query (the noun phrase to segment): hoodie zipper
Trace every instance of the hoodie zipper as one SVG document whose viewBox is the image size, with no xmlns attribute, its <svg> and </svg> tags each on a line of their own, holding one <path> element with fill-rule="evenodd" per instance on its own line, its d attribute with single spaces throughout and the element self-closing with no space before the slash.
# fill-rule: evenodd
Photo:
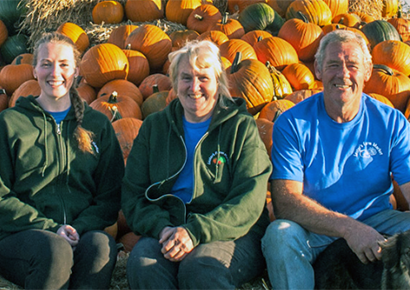
<svg viewBox="0 0 410 290">
<path fill-rule="evenodd" d="M 55 123 L 56 124 L 56 128 L 58 148 L 58 154 L 59 166 L 58 175 L 59 173 L 58 184 L 62 181 L 61 173 L 64 169 L 64 166 L 65 162 L 63 162 L 63 157 L 61 156 L 65 156 L 63 153 L 63 146 L 62 127 L 63 121 L 61 121 L 59 125 L 56 122 L 53 117 L 54 124 Z M 65 202 L 60 190 L 57 190 L 57 193 L 60 199 L 62 207 L 63 213 L 63 218 L 64 224 L 67 224 L 67 218 Z"/>
</svg>

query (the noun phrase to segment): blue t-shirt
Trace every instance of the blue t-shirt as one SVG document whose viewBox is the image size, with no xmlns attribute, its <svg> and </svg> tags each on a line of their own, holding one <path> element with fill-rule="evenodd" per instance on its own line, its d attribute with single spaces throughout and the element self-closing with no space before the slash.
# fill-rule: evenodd
<svg viewBox="0 0 410 290">
<path fill-rule="evenodd" d="M 211 118 L 203 122 L 197 123 L 191 123 L 187 121 L 183 117 L 183 123 L 185 142 L 186 147 L 187 151 L 187 159 L 183 168 L 177 180 L 172 189 L 171 193 L 181 198 L 185 203 L 189 203 L 192 199 L 194 182 L 194 158 L 195 148 L 198 143 L 202 137 L 208 129 L 211 121 Z"/>
<path fill-rule="evenodd" d="M 324 106 L 323 93 L 319 93 L 305 100 L 282 114 L 275 123 L 273 131 L 272 159 L 273 167 L 271 179 L 285 179 L 303 182 L 304 194 L 320 203 L 327 208 L 350 216 L 355 219 L 363 220 L 383 210 L 390 208 L 389 197 L 393 189 L 391 173 L 399 185 L 410 181 L 410 130 L 409 123 L 401 112 L 363 94 L 359 111 L 352 121 L 345 123 L 337 123 L 328 116 Z"/>
<path fill-rule="evenodd" d="M 57 124 L 60 124 L 63 119 L 65 118 L 68 113 L 70 109 L 70 106 L 67 110 L 58 112 L 52 112 L 48 111 L 48 113 L 52 115 L 55 120 Z"/>
</svg>

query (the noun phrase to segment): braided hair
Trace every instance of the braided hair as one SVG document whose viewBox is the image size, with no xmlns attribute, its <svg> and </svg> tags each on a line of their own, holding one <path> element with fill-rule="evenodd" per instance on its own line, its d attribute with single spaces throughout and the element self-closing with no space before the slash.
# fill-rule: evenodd
<svg viewBox="0 0 410 290">
<path fill-rule="evenodd" d="M 84 106 L 84 102 L 79 95 L 77 90 L 75 87 L 75 83 L 74 81 L 70 91 L 70 97 L 71 103 L 75 111 L 75 116 L 77 123 L 76 127 L 73 134 L 78 143 L 78 148 L 83 152 L 87 152 L 93 154 L 92 142 L 93 134 L 92 132 L 87 130 L 82 127 L 83 120 L 85 107 Z M 80 52 L 72 40 L 68 37 L 60 33 L 56 32 L 49 33 L 45 33 L 37 42 L 34 49 L 33 56 L 33 66 L 36 67 L 38 59 L 38 52 L 41 45 L 49 43 L 58 43 L 66 45 L 71 47 L 73 51 L 75 62 L 76 67 L 78 67 L 80 63 L 81 58 L 81 54 Z"/>
</svg>

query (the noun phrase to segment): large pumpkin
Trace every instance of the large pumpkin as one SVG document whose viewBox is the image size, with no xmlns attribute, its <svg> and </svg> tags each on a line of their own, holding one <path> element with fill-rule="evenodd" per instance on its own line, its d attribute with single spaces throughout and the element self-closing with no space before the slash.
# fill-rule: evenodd
<svg viewBox="0 0 410 290">
<path fill-rule="evenodd" d="M 264 105 L 272 100 L 274 89 L 270 73 L 266 66 L 258 60 L 250 59 L 241 60 L 241 54 L 239 51 L 236 58 L 231 67 L 227 69 L 230 91 L 231 95 L 235 97 L 240 97 L 245 99 L 249 113 L 254 115 L 260 111 Z"/>
<path fill-rule="evenodd" d="M 125 96 L 119 96 L 115 91 L 110 95 L 106 95 L 98 98 L 90 104 L 90 107 L 101 112 L 107 116 L 111 122 L 115 121 L 122 118 L 131 117 L 139 119 L 142 119 L 142 114 L 141 110 L 139 106 L 131 97 Z"/>
<path fill-rule="evenodd" d="M 282 70 L 285 66 L 294 63 L 298 63 L 299 59 L 296 51 L 290 43 L 280 37 L 272 36 L 273 37 L 266 38 L 259 41 L 254 45 L 254 49 L 258 59 L 265 65 L 268 60 L 271 65 L 280 70 Z"/>
<path fill-rule="evenodd" d="M 320 90 L 312 89 L 303 89 L 301 90 L 295 91 L 285 97 L 284 99 L 288 100 L 296 104 L 310 97 L 315 94 L 320 92 Z"/>
<path fill-rule="evenodd" d="M 101 43 L 90 48 L 83 56 L 80 65 L 80 73 L 90 85 L 96 88 L 100 88 L 109 81 L 116 79 L 127 79 L 129 68 L 129 63 L 127 58 L 123 51 L 116 45 L 109 43 Z"/>
<path fill-rule="evenodd" d="M 374 64 L 383 64 L 391 68 L 399 71 L 408 76 L 410 75 L 410 46 L 401 41 L 395 40 L 387 40 L 379 43 L 373 48 L 372 53 L 372 59 Z"/>
<path fill-rule="evenodd" d="M 347 13 L 349 10 L 349 0 L 323 0 L 329 7 L 331 11 L 332 15 L 332 18 L 340 14 Z"/>
<path fill-rule="evenodd" d="M 386 40 L 396 40 L 401 41 L 400 36 L 398 32 L 394 26 L 390 23 L 384 20 L 376 20 L 366 24 L 360 29 L 366 36 L 371 46 L 371 50 L 379 43 Z"/>
<path fill-rule="evenodd" d="M 281 17 L 285 17 L 287 9 L 289 6 L 294 0 L 267 0 L 266 3 L 274 9 Z"/>
<path fill-rule="evenodd" d="M 120 2 L 111 0 L 105 0 L 107 1 L 102 1 L 96 4 L 93 9 L 92 12 L 92 18 L 94 23 L 97 24 L 103 24 L 101 23 L 110 24 L 114 24 L 122 22 L 122 21 L 124 17 L 124 8 Z"/>
<path fill-rule="evenodd" d="M 172 86 L 170 78 L 166 75 L 160 73 L 156 73 L 148 76 L 142 81 L 139 87 L 141 93 L 142 93 L 144 100 L 154 93 L 154 86 L 157 86 L 159 91 L 171 90 Z"/>
<path fill-rule="evenodd" d="M 33 70 L 33 66 L 29 64 L 18 64 L 16 65 L 10 64 L 3 67 L 0 72 L 0 86 L 5 89 L 8 96 L 11 96 L 16 89 L 27 80 L 34 80 Z"/>
<path fill-rule="evenodd" d="M 187 20 L 187 27 L 188 29 L 197 31 L 200 34 L 209 30 L 212 25 L 216 22 L 222 19 L 222 15 L 218 8 L 211 4 L 202 4 L 194 9 L 189 16 Z"/>
<path fill-rule="evenodd" d="M 184 30 L 176 30 L 170 33 L 169 36 L 172 42 L 172 48 L 173 50 L 178 49 L 186 45 L 186 43 L 196 39 L 199 35 L 199 33 L 195 30 L 190 29 L 186 29 Z"/>
<path fill-rule="evenodd" d="M 3 60 L 6 64 L 10 64 L 17 56 L 28 52 L 27 44 L 27 40 L 28 40 L 27 36 L 21 33 L 22 34 L 18 34 L 14 35 L 8 37 L 0 48 L 0 52 Z M 5 1 L 3 2 L 7 2 L 9 1 Z"/>
<path fill-rule="evenodd" d="M 211 41 L 217 45 L 218 46 L 225 42 L 229 40 L 228 36 L 223 32 L 221 31 L 215 30 L 211 30 L 200 34 L 197 38 L 197 40 L 201 41 L 202 40 L 207 40 Z"/>
<path fill-rule="evenodd" d="M 240 12 L 238 20 L 241 23 L 247 33 L 248 32 L 254 30 L 264 30 L 276 20 L 278 22 L 277 17 L 282 25 L 284 21 L 280 16 L 280 15 L 276 13 L 274 9 L 265 3 L 256 3 L 248 6 Z"/>
<path fill-rule="evenodd" d="M 126 43 L 131 45 L 131 49 L 139 51 L 144 54 L 147 58 L 150 66 L 151 71 L 153 71 L 161 69 L 167 59 L 168 55 L 171 51 L 172 46 L 172 42 L 169 36 L 160 28 L 154 25 L 150 24 L 143 24 L 130 33 L 126 41 Z"/>
<path fill-rule="evenodd" d="M 215 30 L 220 31 L 227 35 L 229 39 L 238 39 L 242 37 L 245 33 L 245 31 L 241 23 L 237 20 L 233 18 L 230 18 L 228 13 L 225 13 L 222 18 L 222 19 L 218 21 L 211 26 L 209 30 Z"/>
<path fill-rule="evenodd" d="M 287 10 L 286 15 L 287 20 L 294 18 L 302 18 L 298 12 L 298 11 L 302 12 L 307 18 L 309 22 L 319 25 L 321 27 L 331 23 L 332 17 L 332 13 L 330 9 L 326 3 L 322 0 L 296 0 L 290 4 Z"/>
<path fill-rule="evenodd" d="M 127 96 L 134 100 L 141 108 L 143 102 L 143 98 L 142 94 L 137 86 L 131 82 L 126 80 L 112 80 L 104 85 L 99 91 L 97 97 L 101 97 L 109 95 L 111 95 L 114 91 L 117 92 L 117 96 Z"/>
<path fill-rule="evenodd" d="M 82 53 L 88 48 L 90 44 L 88 36 L 84 30 L 78 25 L 74 23 L 68 22 L 64 22 L 57 28 L 57 32 L 67 36 L 68 37 L 73 41 L 80 52 Z"/>
<path fill-rule="evenodd" d="M 315 78 L 313 74 L 309 68 L 307 66 L 302 63 L 294 63 L 285 67 L 282 72 L 291 85 L 293 89 L 295 91 L 303 89 L 312 89 L 315 83 Z"/>
<path fill-rule="evenodd" d="M 165 10 L 165 15 L 167 19 L 168 20 L 174 22 L 179 23 L 185 26 L 187 25 L 188 16 L 189 17 L 193 10 L 202 4 L 202 0 L 168 0 Z"/>
<path fill-rule="evenodd" d="M 129 73 L 126 80 L 130 81 L 136 85 L 139 86 L 143 79 L 144 79 L 149 75 L 150 71 L 149 63 L 148 60 L 144 54 L 136 50 L 133 50 L 129 48 L 127 48 L 123 50 L 123 51 L 127 58 L 129 63 Z"/>
<path fill-rule="evenodd" d="M 248 32 L 243 36 L 240 38 L 245 41 L 251 45 L 253 47 L 256 42 L 268 37 L 272 37 L 273 35 L 270 33 L 264 30 L 253 30 Z"/>
<path fill-rule="evenodd" d="M 236 56 L 237 52 L 241 52 L 242 57 L 243 61 L 245 59 L 257 59 L 257 57 L 255 51 L 251 45 L 245 41 L 240 39 L 230 39 L 229 41 L 225 42 L 219 46 L 221 56 L 225 57 L 226 58 L 232 63 L 234 60 Z"/>
<path fill-rule="evenodd" d="M 121 148 L 123 155 L 124 162 L 126 163 L 126 161 L 132 148 L 134 139 L 137 137 L 140 128 L 143 122 L 142 120 L 135 118 L 130 117 L 126 118 L 122 118 L 115 121 L 112 124 Z"/>
<path fill-rule="evenodd" d="M 151 114 L 162 110 L 167 106 L 167 102 L 166 100 L 169 94 L 169 90 L 161 91 L 158 90 L 158 86 L 156 84 L 153 88 L 154 93 L 147 97 L 144 101 L 141 107 L 143 118 L 144 119 Z"/>
<path fill-rule="evenodd" d="M 33 79 L 31 79 L 24 82 L 14 91 L 9 100 L 9 107 L 14 107 L 16 103 L 17 100 L 21 97 L 28 97 L 29 95 L 38 96 L 40 95 L 41 91 L 41 89 L 39 85 L 37 80 Z"/>
<path fill-rule="evenodd" d="M 263 0 L 227 0 L 227 9 L 230 14 L 235 14 L 235 13 L 243 11 L 247 6 L 257 3 L 264 3 L 267 1 Z"/>
<path fill-rule="evenodd" d="M 133 22 L 147 22 L 155 20 L 164 18 L 164 4 L 162 0 L 127 0 L 124 8 L 126 17 Z"/>
<path fill-rule="evenodd" d="M 402 17 L 402 13 L 400 9 L 397 14 L 397 17 L 391 18 L 387 20 L 390 23 L 394 26 L 400 35 L 402 39 L 403 42 L 410 40 L 410 19 L 404 18 Z"/>
<path fill-rule="evenodd" d="M 134 30 L 139 27 L 137 25 L 129 24 L 124 24 L 126 25 L 121 25 L 117 27 L 112 30 L 108 39 L 107 40 L 108 43 L 116 44 L 119 48 L 124 49 L 126 48 L 126 41 L 128 37 L 131 33 Z"/>
<path fill-rule="evenodd" d="M 302 16 L 301 15 L 302 19 L 295 18 L 287 20 L 279 31 L 278 37 L 284 39 L 291 44 L 296 51 L 300 60 L 305 61 L 310 61 L 314 60 L 314 56 L 319 46 L 320 41 L 324 34 L 321 27 L 319 25 L 309 22 L 305 16 L 301 12 Z"/>
<path fill-rule="evenodd" d="M 281 114 L 295 105 L 294 103 L 286 99 L 282 99 L 278 100 L 275 100 L 269 103 L 265 106 L 262 109 L 258 117 L 260 119 L 266 119 L 274 123 L 280 115 Z"/>
<path fill-rule="evenodd" d="M 410 80 L 407 76 L 400 72 L 396 70 L 390 68 L 384 65 L 374 65 L 372 74 L 369 80 L 365 85 L 363 91 L 366 93 L 376 93 L 382 95 L 386 97 L 391 101 L 395 108 L 399 110 L 404 113 L 406 108 L 406 105 L 410 97 Z"/>
</svg>

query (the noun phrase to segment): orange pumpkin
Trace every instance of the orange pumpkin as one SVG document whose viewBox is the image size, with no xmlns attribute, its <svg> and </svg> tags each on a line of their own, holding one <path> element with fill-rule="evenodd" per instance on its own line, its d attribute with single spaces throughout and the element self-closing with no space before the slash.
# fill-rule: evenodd
<svg viewBox="0 0 410 290">
<path fill-rule="evenodd" d="M 315 81 L 315 77 L 311 71 L 307 66 L 302 63 L 294 63 L 285 67 L 282 72 L 283 74 L 292 86 L 293 90 L 310 89 L 313 87 Z"/>
<path fill-rule="evenodd" d="M 187 27 L 188 29 L 197 31 L 200 34 L 209 30 L 212 25 L 216 22 L 222 19 L 222 15 L 217 7 L 211 4 L 202 4 L 194 9 L 189 16 L 187 20 Z"/>
<path fill-rule="evenodd" d="M 387 20 L 390 23 L 394 26 L 399 33 L 401 37 L 403 42 L 410 40 L 410 19 L 404 18 L 402 16 L 401 8 L 398 12 L 397 17 L 391 18 Z"/>
<path fill-rule="evenodd" d="M 328 6 L 331 11 L 332 16 L 333 18 L 340 14 L 347 13 L 349 10 L 349 0 L 324 0 L 324 1 Z"/>
<path fill-rule="evenodd" d="M 131 252 L 133 248 L 137 243 L 141 237 L 142 236 L 136 235 L 136 234 L 132 232 L 129 232 L 125 234 L 120 238 L 119 238 L 118 242 L 123 245 L 124 249 L 125 252 L 127 253 Z"/>
<path fill-rule="evenodd" d="M 33 63 L 33 54 L 31 53 L 23 53 L 14 58 L 14 60 L 10 63 L 13 64 L 17 64 L 15 65 L 26 63 L 24 64 L 28 64 L 32 65 Z"/>
<path fill-rule="evenodd" d="M 273 35 L 267 31 L 263 30 L 253 30 L 248 32 L 243 36 L 240 38 L 245 41 L 251 45 L 253 47 L 255 43 L 262 39 L 270 37 L 274 36 Z"/>
<path fill-rule="evenodd" d="M 95 88 L 84 82 L 82 82 L 78 85 L 77 90 L 77 91 L 80 97 L 89 104 L 97 98 L 97 93 L 95 89 Z"/>
<path fill-rule="evenodd" d="M 258 59 L 265 65 L 268 60 L 271 65 L 280 70 L 281 70 L 286 66 L 293 63 L 298 63 L 299 59 L 296 51 L 290 43 L 279 37 L 273 36 L 268 38 L 263 39 L 254 44 L 254 48 Z"/>
<path fill-rule="evenodd" d="M 410 75 L 410 57 L 409 59 L 410 51 L 410 46 L 401 41 L 395 40 L 386 40 L 377 44 L 373 49 L 371 53 L 372 55 L 372 59 L 374 64 L 383 64 L 391 68 L 399 71 L 408 76 Z"/>
<path fill-rule="evenodd" d="M 85 78 L 86 82 L 95 88 L 100 88 L 109 81 L 116 79 L 127 79 L 129 68 L 129 63 L 127 58 L 123 51 L 116 45 L 109 43 L 102 43 L 91 47 L 83 56 L 80 65 L 80 74 Z"/>
<path fill-rule="evenodd" d="M 296 91 L 295 91 L 285 97 L 284 99 L 288 100 L 296 104 L 313 95 L 320 92 L 320 90 L 312 89 L 304 89 Z"/>
<path fill-rule="evenodd" d="M 36 79 L 30 79 L 21 84 L 18 88 L 14 91 L 9 100 L 9 107 L 14 107 L 18 98 L 22 97 L 26 97 L 30 95 L 37 96 L 39 96 L 41 92 L 41 89 Z"/>
<path fill-rule="evenodd" d="M 166 19 L 173 22 L 179 23 L 185 26 L 187 26 L 187 22 L 188 18 L 194 9 L 201 5 L 202 4 L 202 0 L 168 0 L 166 5 L 165 12 Z"/>
<path fill-rule="evenodd" d="M 349 27 L 357 27 L 361 22 L 361 18 L 357 15 L 353 13 L 349 13 L 345 12 L 347 13 L 340 14 L 334 17 L 333 16 L 332 23 L 337 23 L 342 24 Z"/>
<path fill-rule="evenodd" d="M 143 79 L 144 79 L 149 75 L 150 71 L 149 63 L 148 60 L 144 54 L 136 50 L 133 50 L 129 48 L 127 48 L 123 50 L 123 51 L 127 58 L 129 63 L 129 73 L 127 77 L 127 80 L 133 83 L 138 86 L 139 86 Z"/>
<path fill-rule="evenodd" d="M 169 91 L 172 87 L 171 81 L 169 77 L 166 75 L 160 73 L 156 73 L 150 75 L 144 79 L 141 83 L 139 87 L 141 93 L 142 93 L 144 100 L 154 93 L 154 85 L 157 85 L 159 91 Z"/>
<path fill-rule="evenodd" d="M 34 79 L 33 70 L 33 66 L 29 64 L 18 64 L 14 65 L 10 64 L 3 67 L 0 72 L 0 87 L 5 89 L 8 96 L 11 96 L 16 89 L 22 84 L 26 81 Z"/>
<path fill-rule="evenodd" d="M 302 14 L 302 20 L 297 18 L 290 19 L 286 21 L 280 29 L 278 33 L 278 37 L 282 38 L 291 44 L 296 51 L 299 59 L 303 61 L 312 61 L 319 45 L 320 41 L 324 34 L 320 26 L 316 24 L 309 22 L 306 17 Z"/>
<path fill-rule="evenodd" d="M 127 0 L 124 8 L 126 17 L 133 22 L 147 22 L 155 20 L 164 18 L 164 2 L 161 0 Z"/>
<path fill-rule="evenodd" d="M 70 38 L 75 44 L 78 50 L 82 53 L 88 48 L 90 44 L 88 35 L 86 33 L 80 26 L 74 23 L 68 22 L 64 22 L 66 23 L 62 23 L 57 29 L 57 33 L 58 32 Z"/>
<path fill-rule="evenodd" d="M 151 71 L 161 69 L 167 59 L 169 52 L 171 52 L 172 42 L 169 36 L 160 28 L 154 25 L 150 24 L 143 24 L 130 33 L 126 41 L 126 43 L 131 45 L 131 49 L 139 51 L 145 55 L 148 60 L 150 67 Z"/>
<path fill-rule="evenodd" d="M 286 19 L 288 20 L 294 18 L 300 18 L 298 11 L 302 12 L 307 18 L 309 22 L 319 25 L 321 27 L 331 23 L 332 17 L 332 13 L 328 5 L 322 0 L 294 0 L 289 6 L 286 13 Z"/>
<path fill-rule="evenodd" d="M 229 14 L 225 13 L 222 18 L 222 19 L 218 21 L 211 26 L 209 30 L 215 30 L 220 31 L 227 35 L 229 39 L 240 39 L 245 33 L 245 31 L 242 25 L 238 20 L 231 18 L 229 18 Z"/>
<path fill-rule="evenodd" d="M 227 69 L 227 73 L 229 82 L 229 89 L 232 96 L 245 99 L 247 106 L 248 112 L 254 115 L 260 111 L 265 104 L 269 103 L 272 99 L 274 90 L 272 81 L 269 70 L 264 64 L 257 60 L 253 59 L 249 59 L 241 60 L 241 54 L 239 51 L 231 67 Z"/>
<path fill-rule="evenodd" d="M 122 22 L 122 21 L 124 17 L 124 8 L 120 2 L 111 0 L 107 0 L 99 2 L 95 5 L 92 11 L 92 18 L 94 23 L 97 24 L 102 24 L 103 22 L 106 24 L 114 24 Z"/>
<path fill-rule="evenodd" d="M 182 47 L 188 42 L 196 39 L 200 35 L 197 31 L 189 29 L 185 29 L 187 30 L 176 30 L 172 32 L 169 36 L 172 42 L 172 47 L 178 49 Z"/>
<path fill-rule="evenodd" d="M 107 116 L 111 122 L 115 121 L 122 118 L 131 117 L 139 119 L 142 119 L 142 114 L 141 110 L 139 106 L 131 97 L 125 96 L 120 96 L 115 92 L 111 93 L 113 94 L 103 96 L 97 99 L 90 104 L 90 108 L 91 107 L 101 112 Z"/>
<path fill-rule="evenodd" d="M 259 118 L 263 118 L 268 120 L 274 123 L 276 121 L 280 114 L 287 110 L 295 105 L 294 103 L 286 99 L 282 99 L 278 100 L 275 100 L 269 103 L 261 109 L 260 113 L 258 117 Z"/>
<path fill-rule="evenodd" d="M 139 132 L 139 130 L 143 122 L 142 120 L 135 118 L 130 117 L 126 118 L 122 118 L 117 120 L 112 123 L 115 133 L 120 145 L 122 152 L 124 161 L 126 164 L 126 161 L 132 148 L 134 139 L 135 139 Z"/>
<path fill-rule="evenodd" d="M 273 142 L 272 140 L 273 122 L 270 121 L 264 118 L 262 118 L 258 117 L 255 121 L 259 132 L 259 134 L 264 144 L 268 154 L 270 158 L 271 156 L 271 149 Z"/>
<path fill-rule="evenodd" d="M 285 17 L 286 13 L 287 10 L 289 6 L 294 0 L 267 0 L 266 3 L 274 9 L 281 17 Z"/>
<path fill-rule="evenodd" d="M 390 68 L 384 65 L 374 65 L 372 74 L 369 80 L 365 85 L 363 91 L 366 93 L 376 93 L 382 95 L 386 97 L 391 101 L 395 108 L 399 110 L 404 113 L 405 112 L 407 103 L 410 97 L 410 80 L 407 76 L 400 72 L 396 70 Z"/>
<path fill-rule="evenodd" d="M 223 32 L 221 31 L 215 30 L 211 30 L 200 34 L 197 38 L 197 40 L 201 41 L 202 40 L 207 40 L 211 41 L 217 45 L 218 46 L 219 46 L 223 43 L 229 40 L 228 36 Z"/>
<path fill-rule="evenodd" d="M 141 106 L 143 102 L 143 98 L 142 94 L 137 86 L 131 82 L 126 80 L 112 80 L 104 85 L 99 91 L 97 97 L 98 98 L 108 95 L 111 95 L 114 91 L 117 92 L 117 96 L 127 96 L 134 100 L 137 104 L 141 107 Z"/>
<path fill-rule="evenodd" d="M 227 4 L 228 6 L 227 8 L 229 13 L 232 14 L 243 11 L 246 7 L 252 4 L 259 3 L 264 3 L 267 1 L 263 0 L 227 0 Z"/>
<path fill-rule="evenodd" d="M 121 25 L 117 27 L 112 30 L 108 39 L 107 40 L 108 43 L 116 44 L 119 48 L 124 49 L 126 48 L 126 41 L 128 37 L 131 33 L 134 30 L 139 27 L 137 25 L 129 24 L 124 24 L 126 25 Z M 131 2 L 135 2 L 136 1 L 132 1 Z M 129 1 L 126 3 L 130 2 L 130 1 Z"/>
<path fill-rule="evenodd" d="M 234 60 L 237 53 L 237 52 L 241 52 L 242 56 L 242 59 L 255 59 L 256 61 L 257 57 L 255 51 L 251 45 L 245 41 L 240 39 L 230 39 L 219 46 L 221 56 L 225 57 L 227 59 L 232 63 Z"/>
</svg>

